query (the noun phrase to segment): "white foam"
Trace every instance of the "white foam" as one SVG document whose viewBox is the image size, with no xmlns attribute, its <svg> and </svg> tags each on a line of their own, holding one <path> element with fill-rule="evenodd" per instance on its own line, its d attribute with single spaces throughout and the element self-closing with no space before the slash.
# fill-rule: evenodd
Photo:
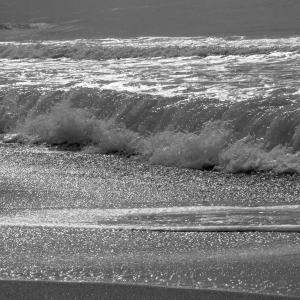
<svg viewBox="0 0 300 300">
<path fill-rule="evenodd" d="M 1 83 L 3 87 L 12 86 L 18 87 L 35 86 L 40 88 L 70 90 L 71 88 L 83 86 L 85 87 L 110 88 L 120 91 L 126 91 L 170 97 L 175 96 L 214 98 L 224 101 L 240 101 L 258 97 L 264 97 L 268 95 L 271 87 L 290 87 L 298 90 L 299 75 L 299 61 L 300 55 L 294 48 L 300 48 L 300 37 L 283 39 L 231 39 L 198 37 L 190 38 L 145 37 L 132 39 L 105 39 L 62 41 L 27 42 L 18 43 L 14 42 L 0 42 L 0 47 L 4 47 L 4 55 L 11 50 L 11 56 L 23 58 L 18 60 L 1 59 L 0 77 L 4 78 L 8 82 Z M 177 49 L 187 48 L 187 56 L 175 57 L 154 57 L 126 58 L 132 52 L 133 57 L 135 52 L 153 48 L 154 53 L 156 48 L 163 49 L 161 56 L 169 48 L 176 54 Z M 107 59 L 104 53 L 104 60 L 89 60 L 89 55 L 96 55 L 99 48 L 106 47 L 104 52 L 120 47 L 120 53 L 121 59 Z M 207 47 L 207 56 L 200 58 L 189 53 L 189 47 Z M 56 59 L 47 59 L 47 55 L 54 55 L 58 50 L 58 56 L 64 55 L 66 47 L 70 50 L 69 57 L 74 56 L 75 60 L 64 57 Z M 229 54 L 223 55 L 210 55 L 209 50 L 216 51 L 229 49 Z M 239 48 L 250 51 L 249 55 L 239 55 Z M 251 54 L 252 49 L 257 49 L 258 53 Z M 41 56 L 42 59 L 27 59 Z M 128 54 L 126 47 L 132 47 Z M 122 59 L 122 52 L 123 47 L 125 55 Z M 116 57 L 120 54 L 117 50 Z M 265 54 L 264 49 L 269 50 Z"/>
<path fill-rule="evenodd" d="M 144 208 L 118 209 L 46 209 L 34 211 L 28 210 L 0 217 L 0 226 L 18 226 L 35 227 L 39 226 L 50 227 L 98 228 L 109 229 L 146 230 L 189 231 L 299 231 L 300 227 L 300 205 L 287 205 L 283 206 L 237 207 L 235 206 L 198 206 L 176 207 Z M 279 220 L 281 215 L 285 216 L 290 213 L 298 218 L 299 224 L 280 223 L 270 224 L 264 224 L 265 216 L 273 216 Z M 246 215 L 257 216 L 261 215 L 262 224 L 244 224 L 244 220 Z M 191 217 L 200 216 L 204 220 L 205 224 L 197 223 L 186 224 L 186 217 Z M 138 219 L 145 217 L 156 217 L 160 218 L 165 217 L 165 219 L 158 224 L 150 219 L 146 220 Z M 172 224 L 172 218 L 176 217 L 176 225 Z M 209 220 L 210 225 L 206 225 Z"/>
<path fill-rule="evenodd" d="M 87 229 L 91 229 L 121 231 L 125 230 L 136 231 L 147 231 L 170 232 L 280 232 L 293 233 L 291 232 L 300 233 L 300 225 L 275 225 L 243 226 L 239 225 L 227 226 L 149 226 L 127 225 L 99 225 L 81 224 L 55 223 L 57 224 L 49 223 L 31 223 L 31 224 L 20 222 L 13 223 L 7 222 L 1 222 L 0 226 L 11 227 L 16 227 L 35 228 L 39 227 L 48 228 L 68 228 Z"/>
</svg>

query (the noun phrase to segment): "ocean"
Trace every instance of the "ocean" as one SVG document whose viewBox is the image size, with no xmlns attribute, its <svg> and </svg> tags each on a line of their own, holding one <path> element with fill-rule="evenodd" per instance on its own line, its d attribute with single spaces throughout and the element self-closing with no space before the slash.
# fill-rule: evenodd
<svg viewBox="0 0 300 300">
<path fill-rule="evenodd" d="M 1 232 L 0 277 L 17 279 L 80 280 L 125 282 L 227 289 L 299 296 L 299 287 L 300 164 L 300 2 L 296 0 L 239 1 L 235 0 L 141 1 L 132 0 L 120 1 L 58 1 L 0 1 L 0 228 Z"/>
<path fill-rule="evenodd" d="M 2 132 L 21 132 L 35 137 L 35 141 L 59 145 L 76 145 L 85 150 L 100 153 L 122 153 L 129 156 L 136 155 L 152 163 L 171 166 L 201 169 L 212 168 L 236 172 L 267 171 L 300 173 L 300 148 L 299 63 L 300 37 L 278 38 L 251 38 L 240 37 L 157 37 L 85 39 L 50 41 L 0 42 L 1 70 L 1 102 L 0 125 Z"/>
</svg>

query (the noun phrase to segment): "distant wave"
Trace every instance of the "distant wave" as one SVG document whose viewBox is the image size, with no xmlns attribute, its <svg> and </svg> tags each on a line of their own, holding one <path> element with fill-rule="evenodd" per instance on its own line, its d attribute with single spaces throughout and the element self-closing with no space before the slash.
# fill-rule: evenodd
<svg viewBox="0 0 300 300">
<path fill-rule="evenodd" d="M 300 103 L 292 101 L 278 95 L 272 95 L 267 99 L 260 99 L 235 103 L 224 103 L 209 99 L 200 101 L 183 101 L 179 98 L 169 98 L 108 90 L 102 91 L 96 89 L 80 88 L 68 92 L 58 91 L 46 93 L 33 89 L 28 89 L 22 92 L 12 90 L 1 95 L 0 100 L 0 128 L 2 132 L 19 132 L 31 137 L 23 140 L 29 142 L 40 142 L 67 147 L 76 147 L 92 153 L 117 153 L 130 156 L 135 155 L 156 164 L 199 169 L 223 169 L 233 172 L 270 171 L 300 173 Z"/>
<path fill-rule="evenodd" d="M 163 57 L 167 58 L 176 57 L 185 57 L 196 56 L 200 57 L 215 56 L 244 55 L 267 54 L 274 52 L 300 52 L 300 39 L 289 39 L 276 43 L 276 40 L 271 40 L 267 42 L 261 41 L 254 41 L 247 40 L 243 43 L 241 40 L 224 42 L 222 39 L 212 42 L 207 42 L 204 38 L 203 42 L 199 41 L 193 43 L 193 39 L 189 43 L 185 42 L 174 44 L 169 44 L 162 45 L 149 40 L 147 44 L 137 47 L 134 40 L 129 40 L 123 45 L 117 42 L 115 44 L 102 40 L 83 40 L 59 42 L 32 42 L 22 43 L 12 42 L 0 43 L 0 58 L 16 59 L 27 58 L 57 58 L 86 59 L 100 60 L 107 59 L 140 58 L 138 57 Z"/>
<path fill-rule="evenodd" d="M 37 30 L 45 29 L 51 26 L 50 24 L 44 23 L 0 23 L 0 30 L 22 30 L 39 29 Z"/>
</svg>

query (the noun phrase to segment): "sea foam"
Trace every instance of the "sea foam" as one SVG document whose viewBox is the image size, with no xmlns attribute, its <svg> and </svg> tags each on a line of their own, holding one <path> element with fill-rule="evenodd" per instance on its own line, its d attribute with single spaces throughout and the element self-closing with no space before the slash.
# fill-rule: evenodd
<svg viewBox="0 0 300 300">
<path fill-rule="evenodd" d="M 29 141 L 37 143 L 45 143 L 70 148 L 82 149 L 90 153 L 103 153 L 107 154 L 116 153 L 128 156 L 135 156 L 155 164 L 188 168 L 226 170 L 232 172 L 243 172 L 274 171 L 280 173 L 300 173 L 300 152 L 281 143 L 271 148 L 267 139 L 260 139 L 249 135 L 241 138 L 234 130 L 230 123 L 218 120 L 202 124 L 202 128 L 196 132 L 191 132 L 175 130 L 165 130 L 157 132 L 138 132 L 128 129 L 114 118 L 99 119 L 85 109 L 72 106 L 71 102 L 66 100 L 53 106 L 50 110 L 41 114 L 31 114 L 23 121 L 18 123 L 16 130 L 30 136 Z M 294 136 L 299 132 L 297 127 Z"/>
<path fill-rule="evenodd" d="M 212 38 L 205 37 L 191 38 L 146 37 L 129 39 L 99 39 L 95 40 L 4 42 L 0 43 L 0 56 L 3 67 L 0 74 L 4 78 L 0 83 L 0 133 L 21 133 L 29 137 L 20 140 L 74 148 L 94 153 L 117 153 L 141 158 L 155 164 L 187 168 L 224 170 L 235 172 L 269 171 L 299 173 L 300 129 L 299 72 L 300 38 L 248 39 L 244 37 Z"/>
<path fill-rule="evenodd" d="M 82 39 L 66 41 L 37 41 L 15 42 L 0 42 L 0 58 L 20 59 L 21 58 L 62 58 L 102 60 L 109 59 L 134 58 L 143 57 L 191 57 L 193 56 L 204 57 L 212 55 L 217 56 L 244 55 L 259 55 L 280 52 L 300 52 L 300 38 L 249 39 L 241 37 L 236 39 L 230 38 L 208 38 L 204 37 L 196 38 L 160 38 L 150 37 L 148 38 L 114 39 L 96 39 L 86 40 Z"/>
</svg>

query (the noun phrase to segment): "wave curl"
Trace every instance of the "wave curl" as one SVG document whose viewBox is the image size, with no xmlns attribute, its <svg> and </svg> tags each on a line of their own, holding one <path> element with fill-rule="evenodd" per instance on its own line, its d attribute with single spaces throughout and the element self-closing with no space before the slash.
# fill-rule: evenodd
<svg viewBox="0 0 300 300">
<path fill-rule="evenodd" d="M 277 114 L 277 118 L 264 117 L 265 125 L 264 135 L 261 131 L 255 134 L 255 130 L 251 127 L 251 122 L 259 122 L 254 119 L 245 119 L 242 127 L 236 126 L 241 123 L 239 112 L 236 116 L 237 120 L 225 118 L 232 107 L 218 107 L 215 102 L 210 108 L 210 120 L 191 118 L 190 112 L 194 113 L 199 102 L 170 106 L 170 99 L 154 98 L 136 99 L 136 95 L 109 91 L 96 92 L 92 90 L 78 90 L 71 93 L 66 93 L 58 91 L 51 95 L 38 96 L 37 94 L 24 94 L 25 98 L 18 99 L 8 98 L 13 102 L 15 111 L 5 112 L 5 102 L 2 101 L 1 114 L 2 123 L 5 115 L 10 117 L 10 122 L 16 112 L 14 125 L 6 132 L 18 132 L 30 137 L 26 142 L 45 143 L 62 147 L 81 149 L 90 153 L 116 153 L 128 156 L 135 156 L 154 164 L 187 168 L 225 170 L 231 172 L 247 172 L 272 171 L 280 173 L 300 173 L 300 153 L 299 149 L 300 131 L 300 110 L 292 110 L 289 105 L 296 105 L 290 103 L 286 108 L 286 113 L 295 116 L 291 124 L 290 118 L 282 118 L 282 108 L 272 111 L 273 116 Z M 289 138 L 277 132 L 282 127 L 286 133 L 288 128 L 290 132 Z M 183 128 L 180 124 L 187 124 L 189 119 L 191 129 Z M 199 115 L 207 116 L 207 106 L 205 114 L 200 108 Z M 218 118 L 212 107 L 221 113 Z M 83 92 L 89 97 L 81 98 Z M 190 105 L 194 105 L 192 111 Z M 270 113 L 268 108 L 266 115 Z M 176 114 L 182 118 L 176 118 Z"/>
</svg>

